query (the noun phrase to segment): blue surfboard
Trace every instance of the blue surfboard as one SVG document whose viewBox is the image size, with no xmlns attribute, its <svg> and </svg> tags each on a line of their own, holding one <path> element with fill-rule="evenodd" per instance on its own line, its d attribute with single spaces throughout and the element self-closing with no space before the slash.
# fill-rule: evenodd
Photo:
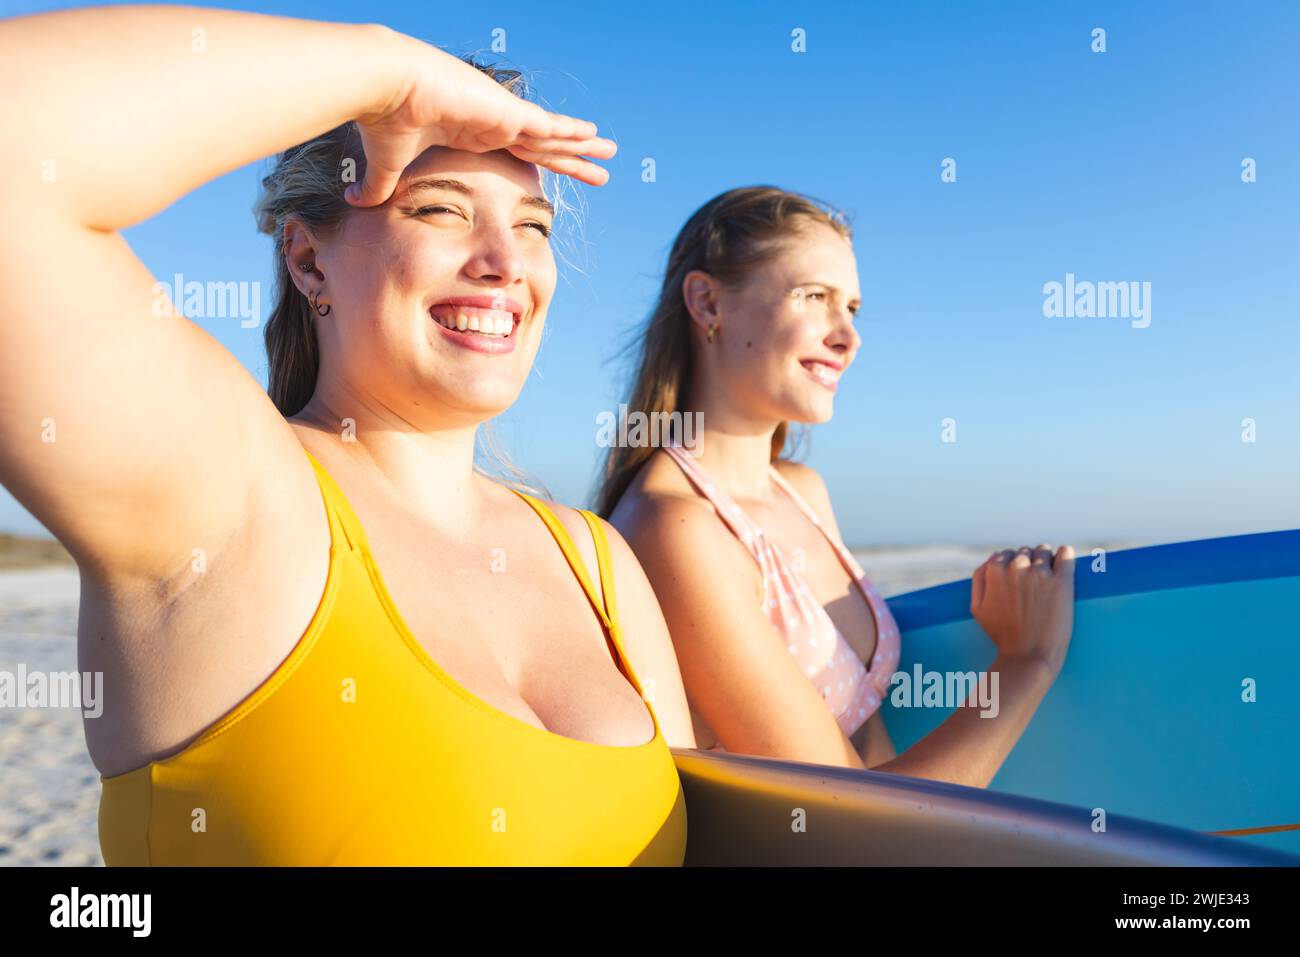
<svg viewBox="0 0 1300 957">
<path fill-rule="evenodd" d="M 994 790 L 1137 817 L 1300 854 L 1300 529 L 1202 540 L 1076 556 L 1074 631 L 1064 668 L 990 786 Z M 899 672 L 979 673 L 994 661 L 996 648 L 969 612 L 971 581 L 967 579 L 891 597 L 887 600 L 902 633 Z M 928 734 L 953 712 L 951 707 L 898 707 L 889 699 L 881 706 L 885 723 L 900 753 Z"/>
</svg>

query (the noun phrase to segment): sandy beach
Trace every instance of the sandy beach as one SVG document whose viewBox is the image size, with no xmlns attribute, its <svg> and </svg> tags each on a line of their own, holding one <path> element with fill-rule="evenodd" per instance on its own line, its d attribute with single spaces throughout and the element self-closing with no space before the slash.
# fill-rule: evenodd
<svg viewBox="0 0 1300 957">
<path fill-rule="evenodd" d="M 0 707 L 0 865 L 102 865 L 97 836 L 98 774 L 87 755 L 81 714 L 77 709 Z M 24 558 L 12 560 L 0 573 L 0 671 L 15 672 L 21 663 L 30 671 L 75 671 L 79 577 L 76 567 L 61 560 L 57 546 L 52 549 L 22 545 Z M 855 550 L 855 554 L 881 593 L 887 596 L 967 577 L 992 548 L 946 545 L 916 547 Z M 32 568 L 13 568 L 22 561 L 60 561 L 64 563 Z"/>
<path fill-rule="evenodd" d="M 45 708 L 0 708 L 0 865 L 102 865 L 97 839 L 98 773 L 87 756 L 81 712 L 75 709 Z M 0 670 L 12 672 L 23 662 L 29 671 L 76 671 L 76 635 L 80 580 L 75 566 L 64 566 L 0 572 Z"/>
</svg>

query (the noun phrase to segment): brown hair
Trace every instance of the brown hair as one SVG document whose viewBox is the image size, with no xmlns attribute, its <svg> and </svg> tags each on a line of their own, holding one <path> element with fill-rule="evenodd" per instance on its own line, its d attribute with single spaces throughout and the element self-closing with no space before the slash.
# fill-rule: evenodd
<svg viewBox="0 0 1300 957">
<path fill-rule="evenodd" d="M 677 235 L 669 255 L 659 298 L 645 325 L 629 343 L 629 352 L 642 343 L 642 350 L 626 405 L 628 414 L 639 411 L 652 420 L 655 413 L 691 413 L 692 399 L 687 393 L 695 370 L 695 346 L 690 315 L 683 298 L 683 280 L 690 271 L 701 270 L 728 286 L 739 286 L 758 268 L 780 253 L 788 240 L 812 224 L 825 224 L 850 241 L 853 235 L 844 213 L 809 197 L 770 186 L 753 186 L 734 189 L 716 196 L 694 212 Z M 622 446 L 615 444 L 606 455 L 595 509 L 607 520 L 636 475 L 655 450 L 649 446 Z M 778 460 L 786 445 L 790 423 L 781 422 L 773 434 L 771 460 Z"/>
<path fill-rule="evenodd" d="M 316 388 L 320 356 L 312 308 L 290 275 L 282 240 L 285 223 L 291 219 L 304 223 L 319 235 L 335 235 L 350 208 L 343 195 L 348 184 L 363 181 L 366 161 L 357 123 L 350 121 L 312 139 L 284 151 L 276 157 L 272 171 L 261 180 L 262 191 L 253 209 L 259 230 L 275 238 L 273 253 L 275 276 L 275 304 L 263 332 L 268 364 L 268 395 L 285 418 L 297 414 L 307 405 Z M 479 432 L 486 454 L 505 474 L 501 480 L 534 494 L 544 494 L 545 488 L 529 479 L 497 448 L 489 422 Z M 482 64 L 470 53 L 459 58 L 483 72 L 521 99 L 534 100 L 534 93 L 521 71 Z M 543 168 L 544 184 L 549 175 L 556 186 L 555 204 L 557 211 L 567 208 L 558 193 L 564 182 Z M 346 163 L 350 175 L 347 179 L 342 174 Z"/>
</svg>

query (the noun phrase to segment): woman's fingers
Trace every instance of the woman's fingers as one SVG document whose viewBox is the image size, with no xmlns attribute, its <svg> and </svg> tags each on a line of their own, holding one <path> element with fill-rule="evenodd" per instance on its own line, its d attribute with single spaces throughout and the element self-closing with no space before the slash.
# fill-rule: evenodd
<svg viewBox="0 0 1300 957">
<path fill-rule="evenodd" d="M 1072 587 L 1074 572 L 1074 552 L 1071 546 L 1063 545 L 1058 549 L 1055 557 L 1053 571 L 1055 575 L 1064 578 Z"/>
<path fill-rule="evenodd" d="M 400 100 L 381 114 L 358 120 L 366 162 L 366 174 L 345 191 L 347 202 L 360 207 L 378 206 L 389 200 L 407 166 L 431 145 L 479 153 L 505 149 L 522 159 L 594 185 L 603 185 L 610 176 L 583 156 L 606 160 L 617 153 L 617 145 L 607 138 L 598 137 L 595 123 L 550 111 L 518 97 L 469 64 L 432 48 L 428 68 L 417 73 L 412 84 L 400 92 Z"/>
<path fill-rule="evenodd" d="M 971 610 L 973 614 L 983 602 L 986 591 L 986 580 L 988 559 L 975 570 L 972 577 L 971 598 Z"/>
<path fill-rule="evenodd" d="M 521 137 L 525 136 L 543 139 L 589 139 L 596 136 L 597 126 L 593 122 L 576 118 L 565 114 L 549 112 L 535 104 L 527 103 L 526 116 L 520 132 Z"/>
<path fill-rule="evenodd" d="M 1050 545 L 1041 543 L 1033 550 L 1032 557 L 1032 565 L 1037 568 L 1048 573 L 1052 570 L 1053 550 Z"/>
<path fill-rule="evenodd" d="M 537 153 L 557 153 L 606 159 L 612 158 L 617 153 L 617 144 L 611 140 L 599 137 L 580 139 L 540 138 L 521 136 L 516 144 Z"/>
<path fill-rule="evenodd" d="M 369 165 L 362 182 L 349 185 L 345 191 L 345 199 L 354 206 L 363 207 L 371 207 L 380 205 L 392 195 L 401 174 L 381 170 Z"/>
<path fill-rule="evenodd" d="M 551 169 L 556 172 L 568 175 L 594 186 L 604 185 L 609 179 L 608 171 L 597 165 L 579 157 L 558 153 L 545 153 L 534 151 L 520 144 L 507 147 L 512 154 L 528 162 Z"/>
<path fill-rule="evenodd" d="M 361 181 L 350 185 L 345 192 L 345 199 L 357 207 L 370 207 L 380 205 L 391 197 L 406 167 L 418 154 L 421 148 L 421 134 L 417 131 L 395 132 L 388 131 L 378 134 L 363 128 L 361 132 L 362 146 L 366 160 L 366 171 Z"/>
</svg>

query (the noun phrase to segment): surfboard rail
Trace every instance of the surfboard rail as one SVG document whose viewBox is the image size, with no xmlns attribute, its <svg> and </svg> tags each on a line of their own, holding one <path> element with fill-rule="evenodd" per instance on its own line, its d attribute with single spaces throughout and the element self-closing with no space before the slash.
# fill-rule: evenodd
<svg viewBox="0 0 1300 957">
<path fill-rule="evenodd" d="M 736 754 L 672 748 L 685 793 L 688 822 L 687 866 L 970 866 L 1300 866 L 1300 858 L 1277 850 L 1120 815 L 1107 815 L 1104 832 L 1095 830 L 1091 810 L 1022 796 L 868 770 L 856 770 Z"/>
<path fill-rule="evenodd" d="M 1188 587 L 1300 576 L 1300 529 L 1191 540 L 1107 552 L 1106 561 L 1116 567 L 1107 574 L 1092 573 L 1089 554 L 1075 555 L 1075 603 L 1094 599 Z M 905 632 L 970 619 L 970 577 L 889 597 L 885 600 L 901 631 Z"/>
</svg>

